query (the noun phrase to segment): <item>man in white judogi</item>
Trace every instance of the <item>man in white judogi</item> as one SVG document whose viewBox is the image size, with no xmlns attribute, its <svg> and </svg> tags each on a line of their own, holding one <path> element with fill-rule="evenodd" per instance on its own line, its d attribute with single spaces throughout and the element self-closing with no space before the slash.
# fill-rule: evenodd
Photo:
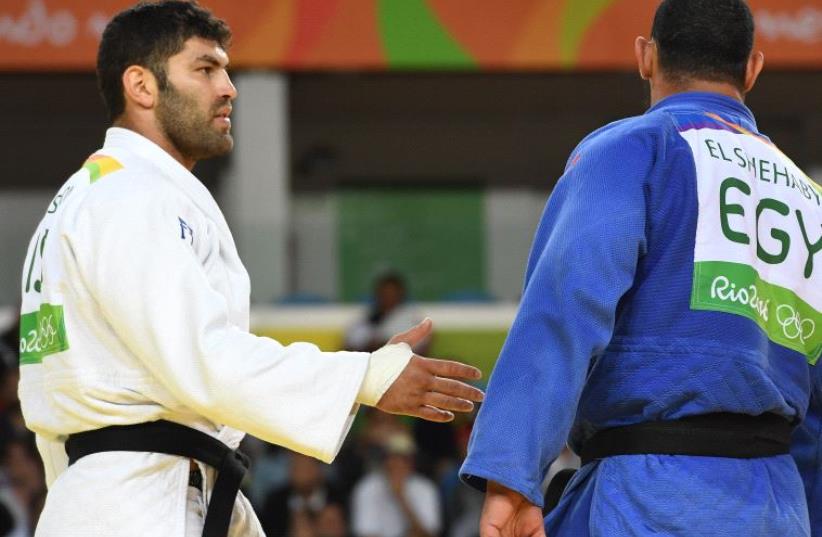
<svg viewBox="0 0 822 537">
<path fill-rule="evenodd" d="M 190 171 L 197 160 L 225 153 L 232 148 L 229 117 L 236 92 L 226 72 L 229 32 L 224 23 L 196 5 L 184 2 L 139 5 L 114 17 L 103 35 L 98 58 L 99 84 L 113 123 L 104 144 L 59 190 L 31 240 L 23 273 L 20 395 L 27 424 L 36 433 L 50 490 L 36 536 L 130 537 L 200 535 L 218 471 L 202 462 L 149 450 L 93 452 L 68 464 L 65 442 L 87 431 L 165 421 L 202 431 L 235 449 L 245 432 L 328 462 L 334 459 L 360 403 L 435 421 L 449 421 L 455 411 L 470 411 L 482 392 L 452 378 L 478 378 L 480 372 L 465 365 L 415 356 L 410 347 L 431 332 L 427 320 L 373 353 L 326 353 L 305 342 L 287 346 L 249 333 L 249 281 L 224 218 L 211 195 Z M 262 531 L 247 500 L 240 493 L 234 502 L 229 536 L 262 536 Z M 203 477 L 201 483 L 191 483 L 192 471 Z"/>
</svg>

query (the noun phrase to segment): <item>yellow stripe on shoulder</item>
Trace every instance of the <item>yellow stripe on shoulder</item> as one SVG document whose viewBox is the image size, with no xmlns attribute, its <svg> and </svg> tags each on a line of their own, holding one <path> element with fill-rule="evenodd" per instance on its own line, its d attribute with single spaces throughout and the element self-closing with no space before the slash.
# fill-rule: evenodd
<svg viewBox="0 0 822 537">
<path fill-rule="evenodd" d="M 103 155 L 96 154 L 93 155 L 84 163 L 83 168 L 89 172 L 90 178 L 90 182 L 93 184 L 104 176 L 123 168 L 123 166 L 119 161 L 112 157 Z"/>
</svg>

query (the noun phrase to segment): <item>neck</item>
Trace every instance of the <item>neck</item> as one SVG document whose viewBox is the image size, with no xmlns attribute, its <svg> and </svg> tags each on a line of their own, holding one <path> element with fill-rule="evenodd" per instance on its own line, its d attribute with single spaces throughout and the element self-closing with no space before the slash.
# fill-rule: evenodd
<svg viewBox="0 0 822 537">
<path fill-rule="evenodd" d="M 196 160 L 191 159 L 182 154 L 172 142 L 168 138 L 159 126 L 155 122 L 149 123 L 141 122 L 129 117 L 125 114 L 113 122 L 114 127 L 124 128 L 135 132 L 145 137 L 157 145 L 171 156 L 187 169 L 191 171 L 196 163 Z"/>
<path fill-rule="evenodd" d="M 689 92 L 705 92 L 714 93 L 730 97 L 744 103 L 744 95 L 739 89 L 731 84 L 720 82 L 715 82 L 699 80 L 691 80 L 681 84 L 672 84 L 664 80 L 652 80 L 650 84 L 651 86 L 651 106 L 664 99 L 675 94 Z"/>
</svg>

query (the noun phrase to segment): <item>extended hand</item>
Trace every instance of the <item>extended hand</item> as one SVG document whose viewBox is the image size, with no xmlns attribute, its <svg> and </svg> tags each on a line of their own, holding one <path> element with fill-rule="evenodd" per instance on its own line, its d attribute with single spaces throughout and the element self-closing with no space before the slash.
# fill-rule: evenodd
<svg viewBox="0 0 822 537">
<path fill-rule="evenodd" d="M 402 372 L 377 403 L 377 408 L 389 413 L 410 415 L 437 422 L 448 422 L 454 418 L 453 412 L 471 412 L 474 407 L 473 402 L 481 402 L 484 396 L 483 392 L 467 384 L 453 379 L 458 378 L 475 380 L 481 378 L 481 372 L 476 368 L 458 362 L 427 358 L 415 354 Z M 427 319 L 406 332 L 394 336 L 388 343 L 408 343 L 412 348 L 430 334 L 433 322 Z"/>
<path fill-rule="evenodd" d="M 480 521 L 480 537 L 546 537 L 541 509 L 530 502 L 520 494 L 488 480 L 486 496 Z"/>
</svg>

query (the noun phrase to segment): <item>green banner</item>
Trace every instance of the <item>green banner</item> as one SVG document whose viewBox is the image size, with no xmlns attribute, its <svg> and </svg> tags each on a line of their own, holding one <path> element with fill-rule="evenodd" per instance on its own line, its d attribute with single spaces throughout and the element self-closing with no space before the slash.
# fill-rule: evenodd
<svg viewBox="0 0 822 537">
<path fill-rule="evenodd" d="M 339 216 L 340 286 L 342 299 L 346 301 L 360 301 L 372 296 L 374 277 L 386 270 L 396 270 L 406 278 L 411 299 L 425 301 L 448 300 L 459 294 L 485 294 L 485 249 L 484 194 L 480 188 L 429 188 L 414 187 L 368 187 L 343 189 L 339 195 Z"/>
<path fill-rule="evenodd" d="M 20 365 L 41 363 L 43 358 L 48 355 L 64 351 L 69 348 L 64 322 L 63 305 L 41 304 L 39 310 L 21 316 L 20 327 Z"/>
<path fill-rule="evenodd" d="M 745 316 L 757 323 L 766 333 L 770 340 L 805 355 L 812 365 L 816 364 L 822 351 L 822 314 L 790 290 L 762 280 L 756 270 L 745 264 L 715 261 L 695 262 L 691 305 L 691 309 L 719 311 Z"/>
</svg>

